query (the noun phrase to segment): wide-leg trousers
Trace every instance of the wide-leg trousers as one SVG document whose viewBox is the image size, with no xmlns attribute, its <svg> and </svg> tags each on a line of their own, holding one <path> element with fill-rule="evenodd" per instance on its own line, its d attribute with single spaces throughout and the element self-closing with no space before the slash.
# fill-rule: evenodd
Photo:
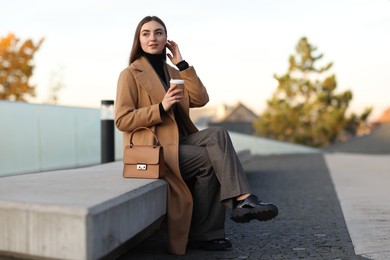
<svg viewBox="0 0 390 260">
<path fill-rule="evenodd" d="M 225 234 L 224 229 L 226 210 L 225 206 L 232 207 L 234 198 L 242 194 L 251 193 L 249 184 L 245 173 L 234 148 L 228 132 L 224 128 L 217 127 L 207 128 L 180 139 L 179 154 L 180 168 L 182 176 L 191 191 L 194 203 L 190 234 L 190 239 L 195 240 L 208 240 L 224 238 Z"/>
</svg>

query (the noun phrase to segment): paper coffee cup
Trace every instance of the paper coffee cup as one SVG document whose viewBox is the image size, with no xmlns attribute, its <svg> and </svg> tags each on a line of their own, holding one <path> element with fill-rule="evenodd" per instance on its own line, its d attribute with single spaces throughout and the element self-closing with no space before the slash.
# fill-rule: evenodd
<svg viewBox="0 0 390 260">
<path fill-rule="evenodd" d="M 184 80 L 180 79 L 171 79 L 170 82 L 172 84 L 176 84 L 176 88 L 178 89 L 182 89 L 183 91 L 184 87 Z"/>
<path fill-rule="evenodd" d="M 178 79 L 172 79 L 171 78 L 170 83 L 176 84 L 180 84 L 183 85 L 184 84 L 184 80 Z"/>
</svg>

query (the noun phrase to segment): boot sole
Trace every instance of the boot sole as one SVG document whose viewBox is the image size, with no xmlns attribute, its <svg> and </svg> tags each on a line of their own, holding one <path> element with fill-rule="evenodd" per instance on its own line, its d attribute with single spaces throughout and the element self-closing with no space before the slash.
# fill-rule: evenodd
<svg viewBox="0 0 390 260">
<path fill-rule="evenodd" d="M 236 222 L 239 223 L 247 223 L 254 219 L 256 219 L 259 221 L 266 221 L 272 219 L 278 215 L 278 210 L 276 206 L 272 205 L 268 205 L 268 206 L 253 208 L 242 208 L 234 209 L 232 213 L 231 219 Z"/>
</svg>

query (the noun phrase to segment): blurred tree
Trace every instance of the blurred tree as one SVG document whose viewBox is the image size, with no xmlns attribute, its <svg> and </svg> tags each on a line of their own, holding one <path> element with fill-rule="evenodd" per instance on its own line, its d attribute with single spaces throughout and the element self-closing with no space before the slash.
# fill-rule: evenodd
<svg viewBox="0 0 390 260">
<path fill-rule="evenodd" d="M 50 76 L 49 85 L 49 89 L 48 93 L 49 95 L 45 103 L 52 104 L 57 104 L 59 99 L 59 93 L 62 89 L 66 87 L 63 76 L 64 68 L 65 67 L 61 66 L 55 71 L 52 71 Z"/>
<path fill-rule="evenodd" d="M 299 41 L 296 47 L 296 53 L 289 58 L 289 67 L 287 73 L 281 76 L 273 75 L 278 82 L 278 86 L 271 99 L 267 101 L 268 106 L 258 120 L 254 122 L 254 126 L 258 135 L 274 139 L 316 147 L 325 146 L 337 140 L 339 134 L 347 127 L 349 132 L 356 131 L 356 122 L 360 120 L 366 120 L 372 110 L 366 109 L 364 116 L 359 117 L 353 114 L 350 118 L 346 118 L 346 111 L 352 98 L 352 92 L 348 90 L 339 94 L 335 93 L 337 85 L 336 78 L 334 74 L 326 76 L 324 74 L 332 67 L 333 63 L 328 63 L 321 67 L 316 64 L 324 56 L 321 54 L 315 55 L 316 48 L 309 43 L 306 37 L 302 37 Z"/>
<path fill-rule="evenodd" d="M 29 39 L 19 44 L 20 40 L 13 34 L 9 34 L 5 37 L 0 38 L 0 99 L 5 99 L 15 101 L 26 101 L 25 97 L 26 95 L 35 96 L 35 86 L 29 84 L 29 80 L 32 75 L 34 67 L 32 62 L 34 55 L 41 45 L 45 38 L 40 39 L 38 43 L 34 44 L 32 40 Z"/>
</svg>

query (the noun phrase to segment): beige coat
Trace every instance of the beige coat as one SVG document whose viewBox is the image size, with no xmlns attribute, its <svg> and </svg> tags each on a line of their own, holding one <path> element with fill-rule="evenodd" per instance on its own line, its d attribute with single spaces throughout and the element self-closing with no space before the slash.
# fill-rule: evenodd
<svg viewBox="0 0 390 260">
<path fill-rule="evenodd" d="M 165 91 L 159 77 L 152 67 L 144 57 L 141 57 L 121 72 L 118 82 L 115 109 L 115 122 L 116 126 L 119 130 L 124 132 L 124 146 L 129 142 L 129 135 L 131 131 L 138 127 L 144 126 L 149 127 L 154 130 L 160 142 L 164 148 L 164 154 L 166 165 L 166 181 L 169 183 L 167 212 L 168 224 L 169 251 L 174 254 L 185 254 L 186 246 L 188 239 L 192 213 L 192 197 L 190 192 L 182 178 L 180 173 L 178 156 L 179 140 L 179 133 L 173 112 L 170 110 L 167 115 L 160 117 L 159 104 L 164 99 Z M 168 73 L 171 79 L 183 79 L 185 83 L 184 97 L 177 107 L 178 108 L 185 127 L 190 134 L 198 130 L 190 119 L 189 112 L 189 107 L 200 107 L 205 105 L 209 99 L 206 89 L 198 77 L 193 67 L 180 72 L 167 64 Z M 140 131 L 134 137 L 134 143 L 152 143 L 153 139 L 152 134 Z"/>
</svg>

